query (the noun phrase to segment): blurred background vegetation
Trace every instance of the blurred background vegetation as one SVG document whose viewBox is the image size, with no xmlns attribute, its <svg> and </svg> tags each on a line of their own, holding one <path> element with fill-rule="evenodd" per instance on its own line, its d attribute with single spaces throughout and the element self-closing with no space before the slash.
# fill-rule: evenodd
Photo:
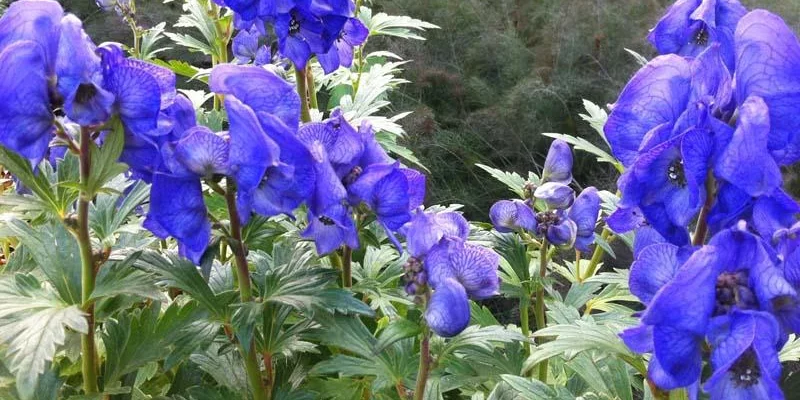
<svg viewBox="0 0 800 400">
<path fill-rule="evenodd" d="M 462 203 L 470 219 L 485 221 L 489 206 L 497 199 L 509 197 L 507 189 L 474 165 L 480 163 L 511 171 L 538 171 L 551 140 L 539 133 L 556 132 L 580 136 L 599 143 L 600 139 L 577 115 L 583 111 L 582 98 L 603 106 L 614 101 L 621 88 L 639 66 L 626 47 L 650 58 L 656 55 L 645 39 L 648 31 L 673 0 L 374 0 L 375 11 L 407 15 L 439 25 L 441 29 L 427 32 L 425 42 L 397 40 L 370 44 L 376 49 L 384 46 L 411 62 L 406 65 L 405 77 L 413 82 L 392 93 L 393 112 L 415 111 L 402 122 L 408 133 L 404 144 L 412 149 L 430 170 L 428 204 Z M 65 0 L 61 4 L 84 19 L 91 37 L 127 43 L 130 37 L 128 27 L 113 13 L 102 13 L 91 0 Z M 592 185 L 613 191 L 616 174 L 610 166 L 597 164 L 590 155 L 576 156 L 576 182 L 579 187 Z M 137 4 L 140 26 L 150 27 L 165 19 L 170 31 L 181 10 L 181 1 L 139 0 Z M 780 14 L 800 31 L 800 0 L 742 0 L 748 8 L 764 8 Z M 167 58 L 179 58 L 201 66 L 210 62 L 199 55 L 176 49 L 161 55 Z"/>
</svg>

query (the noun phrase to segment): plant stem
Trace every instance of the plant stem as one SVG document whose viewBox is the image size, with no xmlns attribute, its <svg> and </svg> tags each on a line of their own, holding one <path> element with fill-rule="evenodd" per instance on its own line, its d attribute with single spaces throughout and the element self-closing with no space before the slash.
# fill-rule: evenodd
<svg viewBox="0 0 800 400">
<path fill-rule="evenodd" d="M 307 89 L 309 94 L 309 98 L 310 108 L 314 109 L 319 110 L 315 81 L 313 73 L 309 64 L 306 68 L 307 84 Z"/>
<path fill-rule="evenodd" d="M 89 230 L 89 204 L 92 199 L 92 194 L 87 192 L 91 171 L 91 133 L 89 129 L 82 127 L 80 139 L 80 181 L 81 191 L 78 203 L 78 220 L 76 236 L 80 250 L 82 266 L 81 273 L 81 297 L 83 311 L 86 315 L 88 328 L 87 333 L 81 336 L 82 370 L 83 386 L 85 394 L 98 393 L 97 372 L 97 352 L 95 342 L 95 336 L 94 303 L 89 300 L 94 289 L 96 274 Z"/>
<path fill-rule="evenodd" d="M 708 214 L 710 213 L 714 198 L 714 192 L 715 180 L 710 170 L 706 179 L 706 199 L 704 204 L 700 211 L 695 231 L 693 236 L 692 243 L 695 246 L 699 246 L 704 243 L 708 232 L 708 222 L 707 224 Z"/>
<path fill-rule="evenodd" d="M 236 189 L 232 180 L 227 179 L 226 200 L 230 222 L 230 230 L 231 236 L 229 244 L 234 255 L 235 262 L 237 269 L 237 276 L 241 302 L 248 302 L 252 300 L 252 290 L 248 263 L 246 257 L 246 251 L 242 237 L 242 230 L 240 222 L 240 216 L 236 204 Z M 245 351 L 244 347 L 240 345 L 239 349 L 245 362 L 246 371 L 253 395 L 255 400 L 268 400 L 271 394 L 267 391 L 261 376 L 261 372 L 256 353 L 255 339 L 251 339 L 249 346 L 249 351 Z"/>
<path fill-rule="evenodd" d="M 595 273 L 598 265 L 602 260 L 603 256 L 605 255 L 605 251 L 602 246 L 595 244 L 595 248 L 592 257 L 588 266 L 585 274 L 581 280 L 582 281 L 592 277 Z M 612 233 L 607 227 L 602 230 L 601 237 L 606 242 Z"/>
<path fill-rule="evenodd" d="M 530 323 L 529 319 L 530 307 L 530 295 L 529 297 L 520 299 L 519 309 L 520 317 L 520 326 L 523 336 L 525 336 L 526 340 L 523 344 L 525 351 L 525 353 L 528 357 L 531 353 L 530 334 Z"/>
<path fill-rule="evenodd" d="M 579 283 L 582 282 L 581 265 L 581 253 L 580 251 L 576 249 L 575 252 L 575 275 Z"/>
<path fill-rule="evenodd" d="M 539 286 L 536 290 L 535 314 L 537 331 L 544 329 L 546 326 L 546 322 L 544 296 L 544 279 L 547 273 L 548 257 L 548 242 L 546 238 L 542 238 L 542 244 L 539 250 L 539 259 L 540 263 L 539 268 L 539 277 L 540 279 Z M 545 358 L 538 366 L 538 379 L 546 384 L 548 371 L 548 362 Z M 543 338 L 538 338 L 537 343 L 540 344 L 543 342 Z"/>
<path fill-rule="evenodd" d="M 311 120 L 309 106 L 309 99 L 307 85 L 307 80 L 305 72 L 305 69 L 301 69 L 295 66 L 295 73 L 297 89 L 297 92 L 300 97 L 301 101 L 301 122 L 310 122 Z"/>
<path fill-rule="evenodd" d="M 420 346 L 420 358 L 418 371 L 413 400 L 424 400 L 425 389 L 429 373 L 429 369 L 431 361 L 430 356 L 429 342 L 430 334 L 429 329 L 426 324 L 423 328 L 421 345 Z"/>
<path fill-rule="evenodd" d="M 343 249 L 342 256 L 342 281 L 343 287 L 351 288 L 353 284 L 352 275 L 352 249 L 348 246 L 345 245 Z"/>
<path fill-rule="evenodd" d="M 267 399 L 268 400 L 272 399 L 272 388 L 274 384 L 274 372 L 272 354 L 268 352 L 263 352 L 262 356 L 265 368 L 266 389 Z"/>
</svg>

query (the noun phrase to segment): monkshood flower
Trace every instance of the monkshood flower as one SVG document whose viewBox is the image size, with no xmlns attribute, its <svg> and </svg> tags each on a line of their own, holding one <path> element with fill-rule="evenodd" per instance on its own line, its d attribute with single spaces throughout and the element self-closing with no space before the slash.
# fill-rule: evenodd
<svg viewBox="0 0 800 400">
<path fill-rule="evenodd" d="M 426 321 L 433 331 L 443 337 L 451 337 L 463 331 L 468 324 L 470 316 L 468 298 L 480 300 L 499 294 L 499 278 L 497 274 L 500 258 L 498 254 L 486 248 L 469 244 L 461 240 L 446 240 L 435 248 L 425 257 L 424 265 L 429 284 L 434 291 L 425 313 Z"/>
<path fill-rule="evenodd" d="M 712 395 L 712 399 L 745 398 L 761 390 L 773 394 L 771 387 L 779 373 L 776 350 L 783 332 L 796 332 L 797 295 L 762 240 L 748 231 L 745 222 L 740 222 L 736 227 L 717 233 L 708 244 L 687 257 L 687 253 L 694 250 L 667 244 L 654 244 L 643 249 L 631 269 L 631 289 L 647 306 L 641 326 L 625 331 L 622 336 L 628 346 L 638 352 L 654 352 L 648 374 L 660 388 L 670 389 L 692 385 L 700 380 L 702 342 L 707 340 L 711 345 L 714 374 L 705 387 Z M 750 328 L 763 326 L 765 343 L 737 334 L 740 324 L 747 324 Z M 732 380 L 733 385 L 723 384 L 717 374 Z M 779 321 L 784 330 L 777 329 Z"/>
<path fill-rule="evenodd" d="M 542 182 L 553 182 L 568 185 L 572 182 L 573 157 L 571 148 L 567 143 L 562 140 L 558 139 L 552 142 L 548 151 L 542 173 Z"/>
<path fill-rule="evenodd" d="M 574 247 L 578 250 L 584 252 L 590 252 L 589 246 L 594 242 L 594 232 L 600 210 L 600 197 L 595 187 L 588 187 L 581 192 L 575 200 L 567 215 L 569 220 L 573 221 L 576 226 L 576 237 Z"/>
<path fill-rule="evenodd" d="M 567 185 L 556 182 L 547 182 L 536 188 L 533 195 L 536 199 L 542 201 L 551 209 L 566 209 L 572 204 L 575 198 L 575 192 Z"/>
<path fill-rule="evenodd" d="M 210 90 L 235 99 L 254 113 L 263 133 L 280 148 L 277 163 L 267 162 L 266 169 L 256 186 L 252 187 L 255 182 L 251 181 L 238 192 L 237 203 L 242 212 L 242 217 L 249 217 L 251 210 L 265 216 L 284 214 L 290 215 L 302 203 L 310 198 L 315 189 L 315 163 L 308 149 L 298 138 L 296 134 L 299 124 L 300 99 L 293 86 L 273 73 L 262 68 L 253 66 L 239 66 L 231 64 L 220 64 L 213 69 L 209 81 Z"/>
<path fill-rule="evenodd" d="M 736 55 L 736 98 L 742 102 L 753 96 L 761 97 L 769 113 L 767 143 L 767 149 L 779 165 L 788 165 L 800 161 L 800 120 L 797 116 L 796 108 L 800 102 L 800 43 L 793 32 L 780 17 L 763 10 L 757 10 L 744 15 L 735 31 Z"/>
<path fill-rule="evenodd" d="M 403 226 L 400 231 L 407 238 L 407 248 L 410 255 L 415 258 L 419 259 L 423 259 L 433 247 L 437 245 L 444 239 L 455 239 L 466 240 L 469 234 L 470 228 L 469 224 L 465 218 L 460 214 L 456 212 L 443 212 L 439 213 L 425 212 L 420 208 L 414 214 L 410 222 Z"/>
<path fill-rule="evenodd" d="M 732 70 L 734 66 L 734 52 L 733 35 L 738 23 L 747 11 L 737 0 L 679 0 L 670 7 L 662 18 L 651 31 L 648 39 L 655 48 L 662 54 L 668 54 L 672 53 L 689 57 L 694 57 L 700 54 L 711 44 L 716 42 L 720 43 L 725 64 Z"/>
<path fill-rule="evenodd" d="M 176 77 L 174 73 L 168 69 L 136 59 L 125 58 L 124 53 L 120 45 L 113 43 L 107 43 L 100 46 L 96 51 L 101 55 L 105 89 L 116 97 L 112 108 L 118 115 L 126 130 L 133 135 L 145 138 L 151 138 L 166 135 L 171 131 L 170 118 L 163 118 L 163 112 L 172 105 L 177 94 L 175 87 Z"/>
<path fill-rule="evenodd" d="M 258 66 L 261 65 L 269 64 L 271 60 L 271 52 L 269 47 L 265 44 L 261 43 L 262 33 L 258 31 L 255 27 L 241 31 L 235 35 L 232 41 L 232 50 L 236 63 L 241 64 L 247 64 L 251 62 Z"/>
<path fill-rule="evenodd" d="M 521 200 L 502 200 L 497 202 L 491 207 L 489 215 L 494 227 L 498 232 L 505 233 L 521 230 L 535 232 L 537 228 L 537 224 L 536 217 L 531 207 L 525 202 Z"/>
<path fill-rule="evenodd" d="M 326 53 L 317 54 L 317 57 L 323 69 L 326 74 L 332 73 L 340 67 L 351 68 L 353 60 L 353 48 L 364 43 L 369 35 L 369 29 L 357 18 L 348 18 L 343 27 L 330 48 Z"/>
<path fill-rule="evenodd" d="M 346 17 L 332 14 L 326 15 L 318 15 L 303 7 L 295 7 L 291 11 L 276 16 L 274 22 L 275 33 L 278 38 L 278 45 L 280 53 L 292 61 L 296 68 L 303 69 L 313 54 L 324 54 L 328 52 L 342 30 L 347 21 Z"/>
<path fill-rule="evenodd" d="M 0 81 L 0 94 L 8 102 L 0 112 L 0 143 L 28 159 L 35 165 L 43 158 L 55 131 L 53 109 L 61 107 L 69 119 L 83 125 L 99 125 L 109 118 L 113 96 L 103 88 L 103 77 L 99 59 L 94 53 L 95 46 L 83 31 L 81 22 L 71 14 L 65 15 L 58 2 L 38 0 L 24 0 L 12 3 L 0 21 L 0 55 L 3 71 Z"/>
</svg>

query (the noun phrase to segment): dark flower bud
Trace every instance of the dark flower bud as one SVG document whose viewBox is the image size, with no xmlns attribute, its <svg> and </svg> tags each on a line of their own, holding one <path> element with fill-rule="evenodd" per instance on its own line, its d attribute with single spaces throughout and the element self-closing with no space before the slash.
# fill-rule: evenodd
<svg viewBox="0 0 800 400">
<path fill-rule="evenodd" d="M 497 231 L 507 233 L 519 229 L 524 229 L 531 232 L 536 231 L 537 225 L 535 216 L 531 208 L 521 200 L 502 200 L 495 203 L 490 210 L 490 218 L 494 226 Z"/>
<path fill-rule="evenodd" d="M 542 174 L 542 182 L 552 182 L 561 183 L 567 186 L 572 180 L 573 157 L 571 149 L 567 143 L 561 140 L 556 140 L 552 142 L 547 155 Z"/>
</svg>

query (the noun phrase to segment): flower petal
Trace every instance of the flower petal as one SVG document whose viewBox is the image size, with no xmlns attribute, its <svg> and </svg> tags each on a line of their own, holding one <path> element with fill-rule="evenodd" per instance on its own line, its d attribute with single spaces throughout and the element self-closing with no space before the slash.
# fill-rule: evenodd
<svg viewBox="0 0 800 400">
<path fill-rule="evenodd" d="M 456 281 L 452 279 L 448 279 L 441 283 L 433 294 L 424 315 L 427 322 L 431 329 L 438 335 L 442 337 L 451 337 L 456 335 L 462 331 L 468 326 L 470 317 L 470 310 L 466 292 L 464 288 Z"/>
</svg>

